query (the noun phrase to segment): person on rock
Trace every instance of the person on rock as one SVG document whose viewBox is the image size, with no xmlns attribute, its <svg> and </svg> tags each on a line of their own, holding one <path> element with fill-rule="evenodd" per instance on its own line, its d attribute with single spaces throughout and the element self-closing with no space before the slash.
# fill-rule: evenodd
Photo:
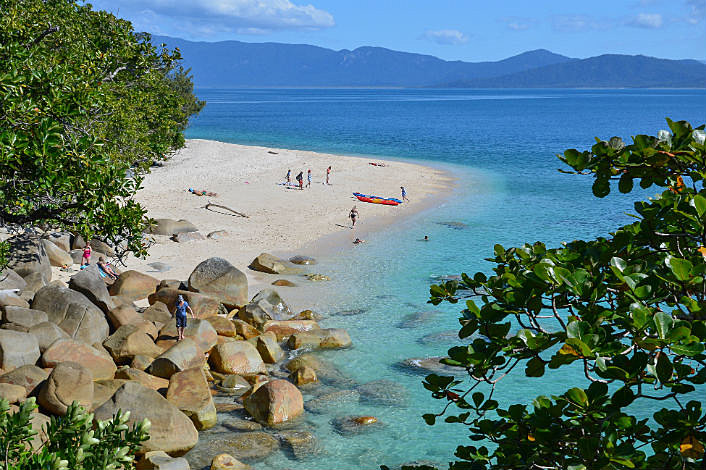
<svg viewBox="0 0 706 470">
<path fill-rule="evenodd" d="M 110 265 L 110 264 L 106 263 L 103 257 L 99 257 L 99 260 L 97 264 L 100 269 L 110 278 L 115 281 L 118 277 L 117 273 L 116 273 Z"/>
<path fill-rule="evenodd" d="M 90 241 L 85 244 L 83 251 L 81 262 L 81 269 L 83 269 L 90 264 L 90 259 L 92 251 Z"/>
<path fill-rule="evenodd" d="M 184 299 L 182 295 L 178 295 L 176 302 L 175 317 L 178 336 L 177 341 L 180 341 L 184 339 L 184 330 L 187 324 L 187 311 L 192 317 L 196 317 L 189 305 Z"/>
</svg>

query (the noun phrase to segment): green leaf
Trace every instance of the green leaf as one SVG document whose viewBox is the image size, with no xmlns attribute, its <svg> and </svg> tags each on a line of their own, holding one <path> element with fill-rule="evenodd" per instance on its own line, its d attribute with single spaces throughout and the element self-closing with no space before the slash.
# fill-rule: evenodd
<svg viewBox="0 0 706 470">
<path fill-rule="evenodd" d="M 581 407 L 585 407 L 588 401 L 586 393 L 583 389 L 574 387 L 569 390 L 565 393 L 566 398 L 572 403 L 577 406 Z"/>
<path fill-rule="evenodd" d="M 657 332 L 660 339 L 666 339 L 674 324 L 674 320 L 671 315 L 664 312 L 657 312 L 654 316 L 654 321 Z"/>
<path fill-rule="evenodd" d="M 692 201 L 693 205 L 698 213 L 699 217 L 703 217 L 706 212 L 706 198 L 704 197 L 700 194 L 696 194 L 693 198 Z"/>
<path fill-rule="evenodd" d="M 422 416 L 425 421 L 427 425 L 434 425 L 436 420 L 436 415 L 432 414 L 423 414 L 423 416 Z"/>
<path fill-rule="evenodd" d="M 674 257 L 668 257 L 667 260 L 668 265 L 671 269 L 672 272 L 678 280 L 683 281 L 687 281 L 690 277 L 690 273 L 693 267 L 692 263 L 688 260 Z"/>
<path fill-rule="evenodd" d="M 624 173 L 620 178 L 618 187 L 621 193 L 628 193 L 632 191 L 633 187 L 633 179 L 629 173 Z"/>
<path fill-rule="evenodd" d="M 545 367 L 545 363 L 541 359 L 537 357 L 533 357 L 533 358 L 529 360 L 526 366 L 525 371 L 526 376 L 531 377 L 540 377 L 544 375 Z"/>
<path fill-rule="evenodd" d="M 669 358 L 667 354 L 661 353 L 657 360 L 656 369 L 657 377 L 662 383 L 666 383 L 670 381 L 672 376 L 673 371 L 673 367 Z"/>
<path fill-rule="evenodd" d="M 621 258 L 617 257 L 613 257 L 610 261 L 611 266 L 615 267 L 618 271 L 622 273 L 626 269 L 627 265 L 626 261 Z"/>
</svg>

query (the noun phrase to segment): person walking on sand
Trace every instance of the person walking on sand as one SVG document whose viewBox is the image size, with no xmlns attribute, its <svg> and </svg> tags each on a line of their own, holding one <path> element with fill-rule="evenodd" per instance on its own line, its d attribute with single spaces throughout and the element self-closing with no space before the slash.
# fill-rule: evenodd
<svg viewBox="0 0 706 470">
<path fill-rule="evenodd" d="M 311 169 L 308 169 L 307 174 L 307 183 L 306 187 L 309 188 L 311 185 L 312 178 L 312 174 Z"/>
<path fill-rule="evenodd" d="M 92 249 L 90 245 L 90 241 L 85 244 L 80 265 L 82 270 L 83 269 L 90 264 L 90 258 L 92 253 Z"/>
<path fill-rule="evenodd" d="M 177 341 L 180 341 L 184 339 L 184 330 L 187 324 L 187 311 L 192 317 L 195 317 L 194 313 L 187 302 L 184 299 L 182 295 L 178 295 L 176 302 L 175 317 L 178 336 Z"/>
<path fill-rule="evenodd" d="M 303 173 L 301 170 L 297 175 L 296 177 L 299 187 L 300 190 L 303 190 Z"/>
<path fill-rule="evenodd" d="M 403 202 L 409 202 L 409 198 L 408 200 L 407 195 L 405 188 L 402 186 L 400 187 L 401 191 L 401 195 Z"/>
<path fill-rule="evenodd" d="M 359 213 L 356 206 L 354 205 L 349 214 L 349 218 L 350 218 L 352 222 L 351 229 L 353 229 L 357 220 L 359 216 Z"/>
<path fill-rule="evenodd" d="M 330 175 L 333 167 L 329 166 L 326 171 L 326 185 L 329 185 L 330 183 Z"/>
<path fill-rule="evenodd" d="M 291 169 L 288 169 L 286 176 L 286 183 L 291 183 Z"/>
</svg>

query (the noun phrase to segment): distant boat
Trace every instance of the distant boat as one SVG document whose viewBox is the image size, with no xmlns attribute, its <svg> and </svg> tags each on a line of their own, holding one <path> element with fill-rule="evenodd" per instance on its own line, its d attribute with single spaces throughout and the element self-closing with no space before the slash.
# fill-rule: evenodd
<svg viewBox="0 0 706 470">
<path fill-rule="evenodd" d="M 367 195 L 360 193 L 352 193 L 359 201 L 365 202 L 379 204 L 396 206 L 402 203 L 402 201 L 398 199 L 394 198 L 385 198 L 378 196 L 371 195 Z"/>
</svg>

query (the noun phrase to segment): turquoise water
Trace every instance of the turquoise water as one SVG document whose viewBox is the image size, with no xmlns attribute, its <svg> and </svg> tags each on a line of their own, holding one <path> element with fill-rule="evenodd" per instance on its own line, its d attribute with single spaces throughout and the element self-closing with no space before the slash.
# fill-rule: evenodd
<svg viewBox="0 0 706 470">
<path fill-rule="evenodd" d="M 426 305 L 431 276 L 490 269 L 483 259 L 491 254 L 494 243 L 513 245 L 541 240 L 553 246 L 562 241 L 599 236 L 630 220 L 623 212 L 630 211 L 633 199 L 658 192 L 654 188 L 628 196 L 615 194 L 601 201 L 591 197 L 589 178 L 560 174 L 556 154 L 569 147 L 588 148 L 595 137 L 628 136 L 638 133 L 654 133 L 666 127 L 664 116 L 689 120 L 698 125 L 706 121 L 706 91 L 680 90 L 534 90 L 530 91 L 406 90 L 205 90 L 196 92 L 209 103 L 187 131 L 187 136 L 238 143 L 423 160 L 447 168 L 460 178 L 452 200 L 369 237 L 367 243 L 324 257 L 315 271 L 329 274 L 334 280 L 315 289 L 312 305 L 326 316 L 323 326 L 348 328 L 354 343 L 353 349 L 324 353 L 351 382 L 337 386 L 344 389 L 375 380 L 389 380 L 388 391 L 395 405 L 381 405 L 362 400 L 332 406 L 322 414 L 307 413 L 303 426 L 313 430 L 322 451 L 311 459 L 297 460 L 281 451 L 254 466 L 271 469 L 370 469 L 420 459 L 441 463 L 452 460 L 456 445 L 468 443 L 466 430 L 455 424 L 424 425 L 420 414 L 438 410 L 439 405 L 421 386 L 422 377 L 397 365 L 406 358 L 443 355 L 451 343 L 422 341 L 426 335 L 458 329 L 458 305 Z M 552 372 L 540 380 L 526 380 L 520 371 L 499 386 L 499 401 L 525 401 L 550 390 L 561 391 L 581 381 L 580 374 Z M 335 432 L 330 420 L 347 414 L 374 415 L 385 425 L 369 433 L 345 437 Z M 430 311 L 414 328 L 399 328 L 406 315 Z M 360 315 L 340 316 L 336 311 L 362 309 Z M 442 223 L 451 221 L 466 224 L 461 230 Z M 430 242 L 418 241 L 429 234 Z"/>
</svg>

